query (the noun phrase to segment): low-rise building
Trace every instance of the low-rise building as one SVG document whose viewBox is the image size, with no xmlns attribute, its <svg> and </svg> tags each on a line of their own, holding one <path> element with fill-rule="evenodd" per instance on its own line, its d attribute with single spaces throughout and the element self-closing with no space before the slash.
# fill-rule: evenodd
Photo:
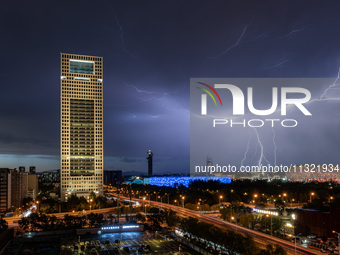
<svg viewBox="0 0 340 255">
<path fill-rule="evenodd" d="M 331 207 L 329 212 L 321 212 L 317 210 L 309 209 L 300 209 L 296 211 L 296 222 L 295 220 L 296 233 L 301 233 L 302 235 L 306 235 L 315 234 L 320 237 L 324 236 L 325 237 L 329 237 L 334 235 L 333 231 L 340 232 L 340 208 L 335 207 Z"/>
<path fill-rule="evenodd" d="M 116 186 L 122 183 L 122 171 L 120 170 L 104 170 L 104 175 L 103 177 L 104 185 L 107 185 Z"/>
<path fill-rule="evenodd" d="M 7 209 L 11 207 L 11 192 L 7 192 L 10 190 L 11 190 L 11 180 L 10 169 L 6 168 L 0 168 L 0 213 L 3 212 L 5 212 Z"/>
<path fill-rule="evenodd" d="M 28 174 L 30 173 L 24 171 L 25 167 L 21 167 L 21 170 L 5 168 L 0 168 L 0 212 L 5 212 L 10 210 L 12 211 L 22 205 L 22 202 L 25 197 L 30 197 L 33 199 L 35 199 L 38 193 L 38 179 L 37 175 L 33 174 Z"/>
<path fill-rule="evenodd" d="M 38 176 L 35 174 L 29 174 L 28 177 L 28 197 L 30 197 L 34 200 L 35 200 L 38 194 Z"/>
</svg>

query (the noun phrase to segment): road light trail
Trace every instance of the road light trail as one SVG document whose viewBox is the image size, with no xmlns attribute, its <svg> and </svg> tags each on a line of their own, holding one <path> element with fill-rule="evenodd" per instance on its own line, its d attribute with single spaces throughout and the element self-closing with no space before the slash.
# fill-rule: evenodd
<svg viewBox="0 0 340 255">
<path fill-rule="evenodd" d="M 238 225 L 231 223 L 202 214 L 195 211 L 172 205 L 153 201 L 149 200 L 148 202 L 153 205 L 164 208 L 168 209 L 172 209 L 181 214 L 186 216 L 190 216 L 206 222 L 216 226 L 223 229 L 236 230 L 241 233 L 248 234 L 256 239 L 260 239 L 263 246 L 263 242 L 271 244 L 277 244 L 284 247 L 288 252 L 288 254 L 294 254 L 295 247 L 292 243 L 257 231 L 242 227 Z M 322 253 L 314 250 L 299 246 L 297 249 L 297 253 L 302 254 L 308 255 L 315 254 L 322 254 Z M 134 198 L 133 200 L 138 201 L 143 201 L 141 199 Z M 129 199 L 126 197 L 122 196 L 121 199 Z"/>
</svg>

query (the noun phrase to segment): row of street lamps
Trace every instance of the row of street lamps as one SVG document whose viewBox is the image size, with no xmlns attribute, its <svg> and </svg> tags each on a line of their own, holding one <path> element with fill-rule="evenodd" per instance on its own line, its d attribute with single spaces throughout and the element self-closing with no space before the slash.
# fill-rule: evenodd
<svg viewBox="0 0 340 255">
<path fill-rule="evenodd" d="M 185 196 L 180 194 L 180 198 L 178 202 L 176 198 L 174 201 L 174 204 L 178 204 L 179 201 L 182 201 L 182 206 L 184 209 L 185 201 Z M 157 201 L 157 198 L 160 199 L 161 204 L 163 201 L 163 196 L 159 196 L 157 192 L 154 192 L 155 196 L 155 200 Z M 220 205 L 223 200 L 223 195 L 218 194 L 219 204 Z M 315 194 L 314 192 L 311 192 L 309 202 L 311 203 Z M 146 214 L 146 208 L 145 203 L 146 198 L 144 195 L 143 199 L 145 216 Z M 272 236 L 272 227 L 273 229 L 272 217 L 270 217 L 271 221 L 270 224 L 271 224 L 270 233 Z M 334 231 L 332 232 L 338 234 L 339 250 L 340 248 L 340 234 Z M 197 204 L 197 208 L 198 210 L 201 204 L 201 200 L 200 198 Z M 283 193 L 282 196 L 286 200 L 288 196 L 287 193 Z M 256 199 L 258 198 L 258 194 L 254 194 L 254 203 L 256 203 Z M 168 204 L 170 203 L 169 198 L 169 194 L 165 193 L 166 196 L 167 194 L 167 200 Z M 296 239 L 298 235 L 296 236 L 295 237 L 295 255 L 296 253 Z M 331 196 L 330 198 L 329 196 L 329 202 L 335 198 Z M 267 229 L 267 220 L 265 220 L 265 229 Z M 266 219 L 269 218 L 269 214 L 265 214 Z M 233 215 L 231 218 L 232 222 L 233 220 L 234 222 L 235 218 Z M 150 194 L 146 194 L 148 197 L 150 202 Z M 90 199 L 90 211 L 91 209 L 91 205 L 92 199 Z M 292 199 L 293 202 L 296 199 Z M 233 190 L 231 190 L 232 194 Z M 278 196 L 281 197 L 281 195 Z"/>
<path fill-rule="evenodd" d="M 156 191 L 152 192 L 155 194 L 155 200 L 156 202 L 159 198 L 162 203 L 163 201 L 163 196 L 158 195 L 158 192 Z M 310 203 L 313 201 L 313 197 L 316 195 L 315 192 L 310 192 L 309 197 L 309 201 Z M 286 193 L 282 193 L 284 194 L 279 194 L 278 197 L 281 198 L 281 197 L 285 200 L 288 198 L 288 194 Z M 253 203 L 256 203 L 259 196 L 258 194 L 254 194 L 253 196 L 254 198 Z M 223 196 L 224 195 L 218 194 L 219 204 L 222 202 Z M 131 193 L 131 194 L 134 198 L 139 192 L 139 191 L 134 192 L 133 190 Z M 165 194 L 167 197 L 167 202 L 169 205 L 170 201 L 169 196 L 171 194 L 166 193 Z M 334 198 L 335 197 L 331 196 L 328 199 L 329 204 Z M 290 201 L 295 202 L 295 200 L 293 197 Z M 231 188 L 230 193 L 232 193 L 235 191 L 232 189 Z M 127 193 L 127 190 L 125 190 L 122 192 L 126 191 Z M 149 195 L 149 196 L 151 195 L 147 194 L 145 195 Z M 263 194 L 262 194 L 263 196 L 265 195 Z M 150 201 L 150 198 L 149 199 Z"/>
</svg>

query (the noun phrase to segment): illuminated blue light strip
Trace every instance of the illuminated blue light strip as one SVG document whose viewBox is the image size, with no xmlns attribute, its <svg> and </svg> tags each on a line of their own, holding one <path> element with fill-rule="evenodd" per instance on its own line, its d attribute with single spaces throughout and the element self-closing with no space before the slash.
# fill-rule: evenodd
<svg viewBox="0 0 340 255">
<path fill-rule="evenodd" d="M 113 226 L 101 227 L 101 230 L 108 230 L 121 229 L 119 228 L 126 229 L 135 228 L 139 228 L 139 225 L 122 225 L 124 226 L 119 227 L 121 226 Z"/>
<path fill-rule="evenodd" d="M 171 187 L 183 185 L 183 186 L 188 187 L 191 182 L 196 181 L 204 181 L 206 182 L 210 180 L 218 181 L 222 183 L 228 184 L 232 182 L 230 177 L 197 177 L 183 176 L 179 177 L 173 176 L 171 177 L 152 177 L 146 178 L 144 179 L 145 183 L 144 184 L 156 185 L 157 186 L 164 186 Z"/>
<path fill-rule="evenodd" d="M 123 229 L 128 228 L 136 228 L 140 227 L 137 225 L 132 225 L 130 226 L 122 226 Z"/>
</svg>

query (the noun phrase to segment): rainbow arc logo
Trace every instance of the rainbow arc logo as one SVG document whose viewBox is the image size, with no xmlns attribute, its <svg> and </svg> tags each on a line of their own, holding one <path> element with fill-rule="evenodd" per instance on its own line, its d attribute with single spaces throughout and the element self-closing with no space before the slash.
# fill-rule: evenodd
<svg viewBox="0 0 340 255">
<path fill-rule="evenodd" d="M 211 86 L 205 83 L 200 82 L 196 82 L 208 88 L 209 89 L 198 87 L 196 88 L 199 89 L 205 92 L 211 97 L 214 102 L 215 106 L 217 106 L 217 104 L 216 100 L 214 96 L 208 89 L 212 91 L 218 99 L 220 103 L 221 107 L 222 106 L 222 102 L 220 97 L 216 90 Z M 206 94 L 202 94 L 201 97 L 201 113 L 202 115 L 206 115 L 207 113 L 207 96 Z"/>
<path fill-rule="evenodd" d="M 199 82 L 198 83 L 210 89 L 217 97 L 222 107 L 222 102 L 220 97 L 216 90 L 211 86 L 205 83 Z M 211 92 L 204 88 L 198 87 L 196 88 L 202 90 L 205 92 L 212 98 L 216 106 L 217 106 L 217 103 L 214 97 Z"/>
</svg>

